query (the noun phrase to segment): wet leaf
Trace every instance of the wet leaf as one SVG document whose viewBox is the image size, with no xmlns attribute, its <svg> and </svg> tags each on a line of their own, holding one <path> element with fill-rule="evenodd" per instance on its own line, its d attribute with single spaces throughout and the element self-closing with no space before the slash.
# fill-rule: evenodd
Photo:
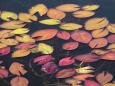
<svg viewBox="0 0 115 86">
<path fill-rule="evenodd" d="M 37 21 L 39 19 L 34 15 L 33 15 L 26 13 L 19 13 L 19 20 L 24 22 L 28 22 Z"/>
<path fill-rule="evenodd" d="M 76 60 L 84 62 L 94 62 L 100 59 L 97 55 L 93 54 L 80 54 L 82 55 L 78 55 L 74 57 Z"/>
<path fill-rule="evenodd" d="M 2 11 L 1 16 L 0 16 L 2 20 L 6 21 L 10 21 L 11 19 L 16 20 L 18 18 L 16 13 L 8 11 Z"/>
<path fill-rule="evenodd" d="M 28 79 L 27 79 L 23 77 L 17 77 L 19 76 L 13 78 L 13 80 L 12 78 L 10 82 L 11 86 L 28 86 L 29 82 Z"/>
<path fill-rule="evenodd" d="M 74 58 L 70 57 L 64 57 L 66 58 L 61 58 L 63 59 L 59 60 L 59 66 L 65 66 L 70 65 L 75 63 L 75 62 Z"/>
<path fill-rule="evenodd" d="M 9 73 L 7 72 L 9 71 L 4 68 L 0 68 L 0 78 L 7 78 Z"/>
<path fill-rule="evenodd" d="M 24 65 L 18 62 L 13 62 L 10 66 L 9 70 L 12 74 L 20 76 L 26 74 L 28 72 L 24 69 Z"/>
<path fill-rule="evenodd" d="M 0 43 L 0 48 L 4 48 L 8 46 L 7 45 L 3 43 Z"/>
<path fill-rule="evenodd" d="M 85 22 L 85 29 L 88 30 L 92 30 L 99 29 L 103 28 L 107 26 L 109 22 L 107 19 L 108 18 L 102 17 L 104 18 L 92 18 Z"/>
<path fill-rule="evenodd" d="M 57 19 L 61 20 L 61 19 L 65 18 L 66 14 L 63 12 L 59 10 L 52 8 L 48 10 L 47 15 L 48 17 L 53 19 Z"/>
<path fill-rule="evenodd" d="M 82 28 L 82 25 L 74 23 L 64 23 L 66 24 L 62 24 L 60 27 L 60 29 L 67 30 L 74 30 Z"/>
<path fill-rule="evenodd" d="M 24 22 L 18 21 L 8 21 L 10 22 L 5 22 L 0 25 L 1 28 L 10 29 L 15 29 L 24 27 L 26 24 L 22 23 Z"/>
<path fill-rule="evenodd" d="M 42 30 L 39 30 L 33 33 L 32 36 L 32 37 L 36 37 L 37 39 L 37 41 L 46 40 L 48 40 L 52 38 L 56 35 L 58 31 L 55 29 L 46 29 Z"/>
<path fill-rule="evenodd" d="M 70 38 L 70 33 L 65 31 L 58 31 L 57 35 L 56 36 L 61 39 L 65 40 L 69 40 Z"/>
<path fill-rule="evenodd" d="M 98 39 L 94 39 L 90 41 L 89 46 L 92 48 L 100 48 L 105 47 L 108 43 L 108 42 L 106 38 L 96 38 Z"/>
<path fill-rule="evenodd" d="M 34 39 L 28 35 L 23 35 L 19 36 L 16 36 L 15 39 L 20 42 L 28 43 L 31 42 L 29 43 L 34 43 L 35 41 L 35 39 Z"/>
<path fill-rule="evenodd" d="M 77 11 L 73 13 L 73 16 L 77 18 L 87 18 L 92 16 L 95 15 L 95 12 L 91 11 L 86 11 L 82 10 L 84 11 Z"/>
<path fill-rule="evenodd" d="M 113 83 L 108 83 L 103 86 L 115 86 L 115 84 Z"/>
<path fill-rule="evenodd" d="M 71 69 L 63 69 L 59 71 L 56 75 L 56 78 L 67 78 L 73 76 L 75 74 L 75 70 L 70 68 Z"/>
<path fill-rule="evenodd" d="M 5 55 L 9 54 L 11 49 L 9 48 L 11 47 L 4 47 L 6 48 L 1 48 L 0 51 L 0 55 Z"/>
<path fill-rule="evenodd" d="M 97 54 L 95 55 L 102 55 L 108 52 L 108 50 L 95 49 L 90 52 Z"/>
<path fill-rule="evenodd" d="M 11 32 L 11 33 L 16 34 L 24 34 L 29 32 L 30 30 L 27 28 L 18 28 L 12 31 Z"/>
<path fill-rule="evenodd" d="M 109 32 L 114 33 L 115 33 L 115 24 L 109 24 L 106 28 Z"/>
<path fill-rule="evenodd" d="M 46 14 L 48 10 L 48 8 L 43 4 L 38 4 L 29 9 L 29 13 L 32 15 L 33 15 L 38 12 L 40 16 L 42 16 Z"/>
<path fill-rule="evenodd" d="M 79 44 L 78 42 L 69 42 L 67 43 L 66 43 L 61 47 L 65 50 L 74 50 L 78 48 Z"/>
<path fill-rule="evenodd" d="M 76 71 L 78 73 L 84 73 L 82 74 L 87 73 L 91 73 L 95 71 L 93 70 L 94 68 L 90 66 L 86 66 L 86 67 L 77 68 Z"/>
<path fill-rule="evenodd" d="M 56 7 L 56 9 L 57 9 L 64 12 L 72 12 L 76 11 L 80 9 L 80 6 L 76 4 L 63 4 Z"/>
<path fill-rule="evenodd" d="M 93 31 L 92 32 L 92 36 L 95 38 L 99 38 L 107 36 L 109 34 L 108 30 L 104 29 L 98 29 Z"/>
<path fill-rule="evenodd" d="M 34 63 L 41 64 L 45 64 L 49 62 L 54 60 L 54 58 L 50 55 L 41 55 L 43 56 L 39 56 L 34 59 Z"/>
<path fill-rule="evenodd" d="M 22 57 L 26 56 L 30 54 L 30 51 L 28 51 L 30 50 L 21 49 L 14 51 L 12 54 L 12 58 L 15 58 Z"/>
<path fill-rule="evenodd" d="M 54 50 L 52 46 L 44 43 L 39 43 L 38 46 L 38 51 L 42 53 L 43 54 L 49 54 L 53 53 Z"/>
<path fill-rule="evenodd" d="M 109 44 L 107 48 L 108 49 L 115 49 L 115 43 L 111 43 L 113 44 Z"/>
<path fill-rule="evenodd" d="M 89 32 L 81 30 L 77 30 L 71 33 L 71 38 L 76 41 L 83 43 L 89 43 L 92 38 L 91 34 Z"/>
<path fill-rule="evenodd" d="M 67 78 L 66 80 L 65 78 L 65 83 L 70 84 L 72 86 L 83 86 L 78 84 L 81 84 L 81 81 L 73 79 L 74 78 Z"/>
<path fill-rule="evenodd" d="M 103 72 L 101 73 L 100 73 L 96 76 L 96 80 L 102 85 L 103 85 L 109 82 L 113 79 L 113 75 L 107 72 Z"/>
<path fill-rule="evenodd" d="M 38 21 L 42 24 L 49 25 L 57 25 L 61 23 L 61 21 L 60 20 L 52 19 L 44 19 L 46 20 L 42 20 Z"/>
<path fill-rule="evenodd" d="M 84 86 L 102 86 L 100 84 L 92 80 L 85 80 Z"/>
<path fill-rule="evenodd" d="M 86 5 L 82 7 L 83 10 L 94 11 L 92 10 L 96 10 L 101 6 L 97 5 Z"/>
<path fill-rule="evenodd" d="M 111 43 L 115 43 L 115 34 L 110 34 L 107 38 L 108 42 Z"/>
</svg>

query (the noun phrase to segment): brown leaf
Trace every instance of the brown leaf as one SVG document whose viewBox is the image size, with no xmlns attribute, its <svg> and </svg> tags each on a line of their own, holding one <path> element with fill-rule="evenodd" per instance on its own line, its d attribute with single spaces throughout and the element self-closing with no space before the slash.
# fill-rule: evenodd
<svg viewBox="0 0 115 86">
<path fill-rule="evenodd" d="M 96 80 L 102 85 L 103 85 L 109 82 L 113 79 L 113 75 L 107 72 L 102 71 L 104 72 L 100 73 L 96 76 Z"/>
</svg>

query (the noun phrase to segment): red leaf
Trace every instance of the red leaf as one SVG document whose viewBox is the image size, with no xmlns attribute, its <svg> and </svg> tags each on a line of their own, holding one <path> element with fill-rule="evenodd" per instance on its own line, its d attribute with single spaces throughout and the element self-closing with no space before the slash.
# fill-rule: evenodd
<svg viewBox="0 0 115 86">
<path fill-rule="evenodd" d="M 74 59 L 70 57 L 65 57 L 67 58 L 62 58 L 59 62 L 59 66 L 65 66 L 70 65 L 76 62 L 75 61 Z"/>
<path fill-rule="evenodd" d="M 67 78 L 72 76 L 76 73 L 74 69 L 70 68 L 71 69 L 64 69 L 60 71 L 56 74 L 56 78 Z"/>
<path fill-rule="evenodd" d="M 91 34 L 88 32 L 81 30 L 77 30 L 75 31 L 71 34 L 71 38 L 76 41 L 83 43 L 89 43 L 92 38 Z"/>
<path fill-rule="evenodd" d="M 1 68 L 0 71 L 0 78 L 4 78 L 8 77 L 8 71 L 5 69 Z"/>
<path fill-rule="evenodd" d="M 10 47 L 4 47 L 6 48 L 1 48 L 0 51 L 1 56 L 2 55 L 6 55 L 10 53 Z"/>
<path fill-rule="evenodd" d="M 73 50 L 77 48 L 78 48 L 79 45 L 78 42 L 67 42 L 69 43 L 65 43 L 62 48 L 66 50 Z"/>
<path fill-rule="evenodd" d="M 85 80 L 85 86 L 102 86 L 100 84 L 92 80 Z"/>
<path fill-rule="evenodd" d="M 70 33 L 65 31 L 58 31 L 57 36 L 57 37 L 61 39 L 66 40 L 70 39 Z"/>
</svg>

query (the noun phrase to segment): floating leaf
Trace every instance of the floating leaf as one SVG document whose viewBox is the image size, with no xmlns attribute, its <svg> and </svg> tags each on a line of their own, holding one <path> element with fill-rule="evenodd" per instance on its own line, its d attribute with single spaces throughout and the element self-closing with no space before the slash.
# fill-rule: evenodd
<svg viewBox="0 0 115 86">
<path fill-rule="evenodd" d="M 10 53 L 10 47 L 4 47 L 6 48 L 1 48 L 0 51 L 0 55 L 6 55 Z"/>
<path fill-rule="evenodd" d="M 4 44 L 12 46 L 13 45 L 17 45 L 18 43 L 18 41 L 12 38 L 13 39 L 10 38 L 8 39 L 1 39 L 0 42 Z"/>
<path fill-rule="evenodd" d="M 113 83 L 108 83 L 103 86 L 115 86 L 115 84 Z"/>
<path fill-rule="evenodd" d="M 76 71 L 78 73 L 91 73 L 95 71 L 93 70 L 94 68 L 90 66 L 86 66 L 86 67 L 77 68 Z"/>
<path fill-rule="evenodd" d="M 73 77 L 74 79 L 82 81 L 81 80 L 83 81 L 87 79 L 88 78 L 94 77 L 94 75 L 90 74 L 82 74 L 74 76 Z"/>
<path fill-rule="evenodd" d="M 108 30 L 104 29 L 98 29 L 93 31 L 92 32 L 92 36 L 95 38 L 99 38 L 107 36 L 109 34 Z"/>
<path fill-rule="evenodd" d="M 21 75 L 23 75 L 27 73 L 27 72 L 24 68 L 23 69 L 24 65 L 18 62 L 13 62 L 10 66 L 9 70 L 12 74 L 20 76 Z"/>
<path fill-rule="evenodd" d="M 67 43 L 66 43 L 61 47 L 65 50 L 74 50 L 78 48 L 79 44 L 78 42 L 69 42 Z"/>
<path fill-rule="evenodd" d="M 85 80 L 84 86 L 102 86 L 100 84 L 92 80 Z"/>
<path fill-rule="evenodd" d="M 108 50 L 95 49 L 90 52 L 97 54 L 95 55 L 102 55 L 108 52 Z"/>
<path fill-rule="evenodd" d="M 38 21 L 42 24 L 49 25 L 57 25 L 61 23 L 60 20 L 52 19 L 44 19 L 46 20 L 42 20 Z"/>
<path fill-rule="evenodd" d="M 0 68 L 0 78 L 7 78 L 9 73 L 7 72 L 9 71 L 4 68 Z"/>
<path fill-rule="evenodd" d="M 92 30 L 99 29 L 103 28 L 107 26 L 109 22 L 107 19 L 108 18 L 102 17 L 104 18 L 92 18 L 85 22 L 85 29 L 88 30 Z"/>
<path fill-rule="evenodd" d="M 101 6 L 98 5 L 85 5 L 87 6 L 83 6 L 82 9 L 85 10 L 91 11 L 96 10 Z"/>
<path fill-rule="evenodd" d="M 53 47 L 47 44 L 43 43 L 39 43 L 38 46 L 38 51 L 42 53 L 43 54 L 49 54 L 53 53 L 54 50 Z"/>
<path fill-rule="evenodd" d="M 15 29 L 24 27 L 26 24 L 22 23 L 24 22 L 18 21 L 11 21 L 9 22 L 5 22 L 0 25 L 1 28 L 10 29 Z"/>
<path fill-rule="evenodd" d="M 16 36 L 15 39 L 20 42 L 28 43 L 29 42 L 34 43 L 35 41 L 35 39 L 34 39 L 28 35 L 23 35 L 21 36 Z"/>
<path fill-rule="evenodd" d="M 81 30 L 77 30 L 73 32 L 72 31 L 71 37 L 73 40 L 83 43 L 89 43 L 92 38 L 91 34 L 88 32 Z"/>
<path fill-rule="evenodd" d="M 110 34 L 107 38 L 108 42 L 111 43 L 115 43 L 115 34 Z"/>
<path fill-rule="evenodd" d="M 4 48 L 8 46 L 7 45 L 3 43 L 0 43 L 0 48 Z"/>
<path fill-rule="evenodd" d="M 92 48 L 100 48 L 105 47 L 108 43 L 108 42 L 106 38 L 96 38 L 98 39 L 94 39 L 90 41 L 89 46 Z"/>
<path fill-rule="evenodd" d="M 12 54 L 12 58 L 15 58 L 22 57 L 26 56 L 30 54 L 30 51 L 28 51 L 30 50 L 21 49 L 14 51 Z"/>
<path fill-rule="evenodd" d="M 114 33 L 115 33 L 115 24 L 109 24 L 106 28 L 109 32 Z"/>
<path fill-rule="evenodd" d="M 38 4 L 29 9 L 29 13 L 32 15 L 33 15 L 38 12 L 40 16 L 42 16 L 46 14 L 48 10 L 48 8 L 43 4 Z"/>
<path fill-rule="evenodd" d="M 16 20 L 18 18 L 16 13 L 8 11 L 2 11 L 1 16 L 0 16 L 2 20 L 6 21 L 10 21 L 11 19 Z"/>
<path fill-rule="evenodd" d="M 15 35 L 10 32 L 13 30 L 3 30 L 1 31 L 0 32 L 0 37 L 1 39 L 8 38 L 13 36 Z"/>
<path fill-rule="evenodd" d="M 24 34 L 29 32 L 29 29 L 27 28 L 18 28 L 12 31 L 11 32 L 11 33 L 16 34 Z"/>
<path fill-rule="evenodd" d="M 59 66 L 65 66 L 70 65 L 75 63 L 75 60 L 71 57 L 64 57 L 66 58 L 62 58 L 59 62 Z"/>
<path fill-rule="evenodd" d="M 115 43 L 111 43 L 113 44 L 109 44 L 107 48 L 108 49 L 115 49 Z"/>
<path fill-rule="evenodd" d="M 48 40 L 52 38 L 56 35 L 58 31 L 55 29 L 43 29 L 45 30 L 40 30 L 35 32 L 35 33 L 32 34 L 32 37 L 38 37 L 37 40 L 38 41 L 44 40 Z"/>
<path fill-rule="evenodd" d="M 92 16 L 95 15 L 95 12 L 91 11 L 77 11 L 73 13 L 73 16 L 77 18 L 87 18 Z"/>
<path fill-rule="evenodd" d="M 59 38 L 65 40 L 69 40 L 70 38 L 70 33 L 65 31 L 58 31 L 57 36 Z"/>
<path fill-rule="evenodd" d="M 62 24 L 60 27 L 61 29 L 66 30 L 74 30 L 82 28 L 82 25 L 74 23 L 64 23 L 66 24 Z"/>
<path fill-rule="evenodd" d="M 76 11 L 80 9 L 80 6 L 76 4 L 63 4 L 56 7 L 56 9 L 57 9 L 64 12 L 72 12 Z"/>
<path fill-rule="evenodd" d="M 113 79 L 113 75 L 107 72 L 101 72 L 103 73 L 99 73 L 96 77 L 96 80 L 102 85 L 106 84 L 107 83 Z"/>
<path fill-rule="evenodd" d="M 76 60 L 84 62 L 94 62 L 100 59 L 97 55 L 93 54 L 80 54 L 82 55 L 78 55 L 74 57 Z"/>
<path fill-rule="evenodd" d="M 63 12 L 59 10 L 51 8 L 51 9 L 48 10 L 47 15 L 48 17 L 53 19 L 57 19 L 61 20 L 61 19 L 65 18 L 66 14 Z"/>
<path fill-rule="evenodd" d="M 13 80 L 12 78 L 10 82 L 11 86 L 28 86 L 29 82 L 28 79 L 27 79 L 23 77 L 17 77 L 19 76 L 13 78 Z"/>
<path fill-rule="evenodd" d="M 41 70 L 48 74 L 50 74 L 54 73 L 57 69 L 58 68 L 57 65 L 52 62 L 49 62 L 43 65 L 42 66 Z"/>
<path fill-rule="evenodd" d="M 19 13 L 19 20 L 24 22 L 28 22 L 37 21 L 39 19 L 34 15 L 33 15 L 26 13 Z"/>
<path fill-rule="evenodd" d="M 56 74 L 56 78 L 67 78 L 73 76 L 75 74 L 75 70 L 70 68 L 71 69 L 65 69 L 61 70 Z"/>
<path fill-rule="evenodd" d="M 45 64 L 49 62 L 54 60 L 54 58 L 50 55 L 41 55 L 43 56 L 39 56 L 34 59 L 34 63 L 41 64 Z"/>
</svg>

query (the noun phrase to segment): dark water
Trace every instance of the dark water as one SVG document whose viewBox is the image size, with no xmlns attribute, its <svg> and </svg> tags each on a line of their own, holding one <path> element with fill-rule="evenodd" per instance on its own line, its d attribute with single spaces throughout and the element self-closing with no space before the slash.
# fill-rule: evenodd
<svg viewBox="0 0 115 86">
<path fill-rule="evenodd" d="M 0 8 L 1 12 L 3 10 L 12 11 L 17 13 L 24 12 L 28 12 L 28 9 L 36 4 L 40 3 L 44 3 L 49 8 L 53 8 L 58 5 L 68 3 L 76 3 L 82 6 L 82 5 L 93 4 L 98 4 L 102 7 L 96 12 L 98 13 L 94 16 L 101 17 L 107 17 L 110 22 L 115 23 L 115 0 L 0 0 Z M 115 71 L 114 66 L 115 66 L 115 62 L 111 61 L 110 61 L 101 60 L 97 62 L 92 64 L 95 68 L 99 68 L 99 66 L 103 65 L 99 70 L 95 72 L 107 71 L 115 75 Z M 47 41 L 47 43 L 49 43 L 55 46 L 56 52 L 54 53 L 53 54 L 54 57 L 56 57 L 57 61 L 62 57 L 67 56 L 67 52 L 60 49 L 61 48 L 61 44 L 66 42 L 56 38 L 50 41 Z M 32 57 L 36 57 L 37 55 L 31 55 L 26 58 L 20 59 L 14 59 L 16 60 L 10 59 L 10 54 L 9 56 L 1 57 L 4 61 L 4 66 L 5 64 L 8 69 L 10 65 L 13 61 L 18 61 L 22 63 L 23 63 L 28 66 L 29 59 Z M 34 76 L 32 72 L 30 70 L 32 69 L 27 68 L 28 71 L 29 69 L 29 73 L 24 76 L 29 79 L 30 83 L 30 86 L 42 86 L 42 79 L 39 77 Z M 80 54 L 89 53 L 91 50 L 87 45 L 83 44 L 81 44 L 81 47 L 73 52 L 69 52 L 69 55 L 72 56 Z M 31 30 L 31 32 L 33 32 L 39 29 L 46 28 L 51 28 L 53 27 L 41 25 L 35 22 L 31 24 L 28 24 L 28 26 Z M 69 17 L 69 18 L 62 20 L 67 22 L 71 21 L 74 22 L 78 22 L 77 20 L 72 17 Z M 0 86 L 9 86 L 8 82 L 7 84 L 2 80 L 1 79 Z M 38 66 L 37 69 L 35 66 L 35 70 L 37 71 L 39 70 Z M 44 18 L 40 18 L 40 19 L 44 19 L 48 17 L 42 17 Z M 81 21 L 80 23 L 84 22 L 85 21 Z M 9 81 L 10 79 L 10 78 L 6 80 Z M 54 28 L 57 28 L 56 25 Z M 52 79 L 48 79 L 51 80 L 52 82 Z M 104 62 L 104 65 L 103 64 Z"/>
</svg>

